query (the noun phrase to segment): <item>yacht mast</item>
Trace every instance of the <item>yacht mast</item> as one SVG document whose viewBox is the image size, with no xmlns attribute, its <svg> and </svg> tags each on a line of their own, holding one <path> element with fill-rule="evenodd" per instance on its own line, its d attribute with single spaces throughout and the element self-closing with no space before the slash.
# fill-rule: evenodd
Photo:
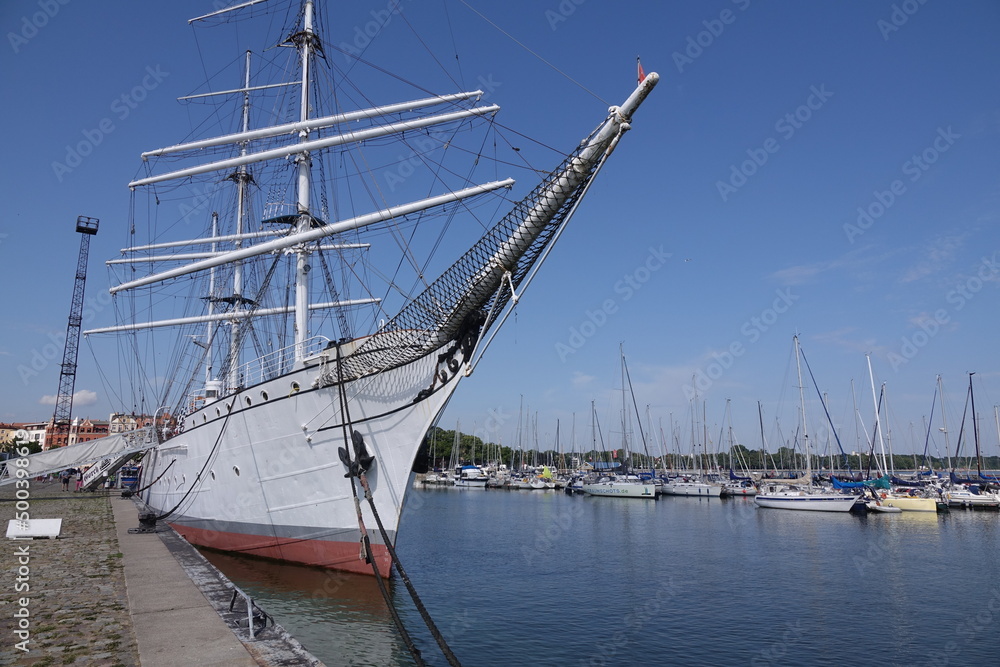
<svg viewBox="0 0 1000 667">
<path fill-rule="evenodd" d="M 797 335 L 793 337 L 795 349 L 796 362 L 800 403 L 800 416 L 802 427 L 805 457 L 806 455 L 806 475 L 808 484 L 812 484 L 810 449 L 809 437 L 807 429 L 801 369 L 799 342 Z"/>
<path fill-rule="evenodd" d="M 870 358 L 870 354 L 866 354 L 874 406 L 875 406 L 875 423 L 873 429 L 878 433 L 881 457 L 881 463 L 880 467 L 882 475 L 888 474 L 888 468 L 886 462 L 885 445 L 880 424 L 880 405 L 875 392 L 872 368 Z"/>
<path fill-rule="evenodd" d="M 938 393 L 942 396 L 941 407 L 942 421 L 943 425 L 941 429 L 944 435 L 947 461 L 947 466 L 949 470 L 953 470 L 950 452 L 950 446 L 948 434 L 945 406 L 943 396 L 943 387 L 941 374 L 937 375 L 938 389 Z"/>
<path fill-rule="evenodd" d="M 977 473 L 982 480 L 982 459 L 979 441 L 979 432 L 976 412 L 975 410 L 973 386 L 972 381 L 972 377 L 975 373 L 969 371 L 969 397 L 972 414 L 972 422 L 974 441 L 976 451 L 977 463 Z"/>
<path fill-rule="evenodd" d="M 630 467 L 628 437 L 628 426 L 630 422 L 626 408 L 626 399 L 625 390 L 626 386 L 625 369 L 625 362 L 623 349 L 623 345 L 620 344 L 621 375 L 622 387 L 622 434 L 623 456 L 622 460 L 623 464 L 623 471 L 627 474 L 629 465 Z"/>
</svg>

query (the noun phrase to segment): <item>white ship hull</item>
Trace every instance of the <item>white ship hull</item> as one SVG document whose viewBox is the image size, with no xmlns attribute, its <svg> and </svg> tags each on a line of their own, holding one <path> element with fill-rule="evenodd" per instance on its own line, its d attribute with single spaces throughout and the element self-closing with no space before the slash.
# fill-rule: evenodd
<svg viewBox="0 0 1000 667">
<path fill-rule="evenodd" d="M 144 485 L 164 474 L 142 497 L 157 512 L 166 512 L 181 504 L 167 521 L 190 542 L 202 546 L 311 565 L 371 574 L 372 568 L 361 558 L 360 531 L 351 484 L 337 450 L 346 443 L 338 386 L 312 388 L 321 368 L 315 366 L 301 369 L 207 405 L 185 418 L 185 430 L 148 453 L 144 463 Z M 390 540 L 394 541 L 412 465 L 422 438 L 454 390 L 462 373 L 453 375 L 416 403 L 413 397 L 433 384 L 438 363 L 431 354 L 407 365 L 346 383 L 351 427 L 361 433 L 375 462 L 367 474 L 377 509 Z M 365 524 L 381 575 L 388 576 L 391 560 L 358 483 Z M 227 405 L 234 405 L 227 420 Z"/>
</svg>

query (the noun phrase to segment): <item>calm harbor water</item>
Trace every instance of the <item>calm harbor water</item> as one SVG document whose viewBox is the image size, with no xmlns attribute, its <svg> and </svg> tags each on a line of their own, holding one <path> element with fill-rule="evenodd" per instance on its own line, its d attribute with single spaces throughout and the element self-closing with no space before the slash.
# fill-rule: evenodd
<svg viewBox="0 0 1000 667">
<path fill-rule="evenodd" d="M 464 665 L 626 665 L 641 661 L 675 665 L 946 665 L 997 664 L 1000 646 L 1000 516 L 995 512 L 954 511 L 944 514 L 853 515 L 758 509 L 751 499 L 707 499 L 668 497 L 653 501 L 571 496 L 559 491 L 413 490 L 409 496 L 396 546 L 407 572 L 449 644 Z M 250 594 L 326 665 L 413 665 L 397 636 L 373 578 L 209 553 L 211 561 Z M 389 582 L 408 628 L 429 664 L 446 665 L 398 580 Z"/>
</svg>

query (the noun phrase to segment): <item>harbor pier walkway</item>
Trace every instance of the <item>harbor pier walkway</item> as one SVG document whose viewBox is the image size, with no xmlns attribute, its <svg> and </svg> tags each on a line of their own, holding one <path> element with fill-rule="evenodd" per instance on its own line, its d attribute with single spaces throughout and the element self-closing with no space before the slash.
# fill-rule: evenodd
<svg viewBox="0 0 1000 667">
<path fill-rule="evenodd" d="M 257 626 L 257 638 L 250 639 L 245 604 L 241 595 L 230 613 L 233 585 L 175 532 L 161 525 L 155 533 L 130 534 L 128 530 L 139 526 L 137 505 L 116 489 L 91 492 L 62 491 L 60 481 L 30 481 L 26 502 L 31 519 L 63 519 L 59 539 L 4 539 L 0 559 L 3 581 L 0 585 L 0 665 L 63 665 L 103 667 L 160 667 L 184 665 L 240 667 L 323 666 L 278 625 Z M 17 510 L 14 485 L 0 486 L 0 515 L 5 529 Z"/>
</svg>

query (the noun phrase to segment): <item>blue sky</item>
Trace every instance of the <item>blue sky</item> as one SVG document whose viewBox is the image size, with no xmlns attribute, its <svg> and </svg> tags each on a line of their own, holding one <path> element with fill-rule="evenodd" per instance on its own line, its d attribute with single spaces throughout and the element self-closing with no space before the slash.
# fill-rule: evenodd
<svg viewBox="0 0 1000 667">
<path fill-rule="evenodd" d="M 1000 371 L 995 336 L 1000 265 L 1000 94 L 995 73 L 1000 61 L 1000 6 L 993 2 L 685 2 L 517 1 L 503 4 L 447 2 L 402 4 L 405 14 L 446 61 L 458 51 L 465 88 L 486 86 L 504 124 L 568 150 L 632 90 L 636 58 L 662 78 L 551 257 L 472 377 L 459 390 L 441 421 L 513 439 L 521 400 L 538 418 L 539 439 L 552 441 L 558 419 L 564 444 L 575 420 L 577 441 L 588 441 L 592 399 L 603 425 L 620 420 L 619 344 L 624 346 L 636 399 L 657 430 L 678 427 L 683 450 L 689 448 L 693 388 L 704 401 L 710 439 L 718 443 L 728 399 L 736 437 L 749 446 L 759 446 L 757 402 L 761 401 L 771 449 L 796 431 L 797 392 L 791 350 L 796 332 L 848 450 L 858 450 L 852 381 L 860 414 L 870 430 L 873 410 L 866 355 L 870 353 L 876 386 L 886 383 L 889 426 L 897 451 L 921 450 L 938 373 L 943 377 L 950 432 L 958 433 L 969 372 L 973 371 L 984 451 L 999 452 L 992 406 L 1000 402 Z M 189 113 L 175 101 L 240 53 L 229 39 L 194 38 L 186 19 L 212 10 L 212 3 L 13 1 L 0 6 L 0 71 L 7 96 L 2 179 L 7 205 L 0 231 L 4 318 L 0 331 L 0 421 L 45 420 L 53 409 L 43 398 L 55 394 L 79 238 L 72 229 L 79 214 L 100 218 L 103 226 L 91 249 L 87 323 L 113 324 L 102 261 L 122 247 L 129 200 L 126 184 L 139 170 L 139 152 L 181 140 L 193 129 Z M 76 414 L 106 417 L 113 406 L 87 343 L 81 344 Z M 387 2 L 354 2 L 328 27 L 349 44 Z M 416 78 L 422 73 L 404 51 L 406 26 L 396 20 L 378 56 Z M 811 430 L 821 421 L 815 392 L 806 380 Z M 430 69 L 428 87 L 443 94 L 456 88 Z M 469 4 L 518 39 L 518 45 L 471 10 Z M 88 144 L 88 155 L 71 160 L 66 147 Z M 930 452 L 945 451 L 939 432 Z"/>
</svg>

